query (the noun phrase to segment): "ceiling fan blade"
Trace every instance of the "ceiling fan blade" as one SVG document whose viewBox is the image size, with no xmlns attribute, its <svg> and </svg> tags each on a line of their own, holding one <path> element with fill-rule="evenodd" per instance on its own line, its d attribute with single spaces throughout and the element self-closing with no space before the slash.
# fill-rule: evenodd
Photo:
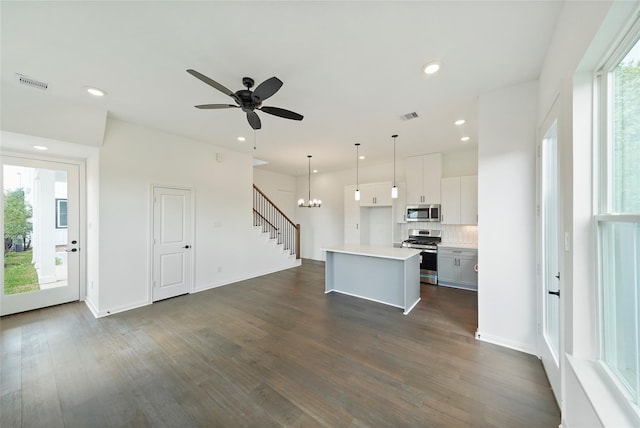
<svg viewBox="0 0 640 428">
<path fill-rule="evenodd" d="M 203 105 L 196 105 L 195 108 L 202 109 L 217 109 L 234 108 L 238 108 L 240 107 L 236 105 L 226 104 L 207 104 Z"/>
<path fill-rule="evenodd" d="M 247 119 L 249 123 L 254 130 L 261 129 L 261 123 L 260 119 L 257 114 L 253 111 L 249 111 L 245 114 L 247 114 Z"/>
<path fill-rule="evenodd" d="M 253 93 L 253 96 L 261 101 L 263 101 L 275 94 L 282 86 L 283 82 L 276 77 L 271 77 L 273 78 L 268 79 L 257 86 Z"/>
<path fill-rule="evenodd" d="M 304 116 L 294 112 L 282 108 L 265 106 L 260 109 L 260 110 L 266 113 L 284 118 L 295 120 L 302 120 Z"/>
<path fill-rule="evenodd" d="M 237 101 L 239 101 L 235 93 L 230 90 L 224 86 L 204 75 L 192 69 L 185 70 L 195 77 L 223 93 L 233 98 Z"/>
</svg>

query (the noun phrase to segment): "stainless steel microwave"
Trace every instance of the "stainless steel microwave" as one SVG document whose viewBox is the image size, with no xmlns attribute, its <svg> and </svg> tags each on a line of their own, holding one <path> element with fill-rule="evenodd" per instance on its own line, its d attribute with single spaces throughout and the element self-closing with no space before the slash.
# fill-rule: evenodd
<svg viewBox="0 0 640 428">
<path fill-rule="evenodd" d="M 406 211 L 406 222 L 437 222 L 441 221 L 441 209 L 439 204 L 434 204 L 432 205 L 408 205 Z"/>
</svg>

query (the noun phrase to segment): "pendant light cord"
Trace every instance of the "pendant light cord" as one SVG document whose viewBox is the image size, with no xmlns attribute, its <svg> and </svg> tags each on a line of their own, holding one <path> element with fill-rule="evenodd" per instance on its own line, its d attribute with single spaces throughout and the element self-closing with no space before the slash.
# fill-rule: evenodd
<svg viewBox="0 0 640 428">
<path fill-rule="evenodd" d="M 395 135 L 392 135 L 394 145 L 393 146 L 393 187 L 397 186 L 396 185 L 395 181 L 396 177 L 396 139 L 398 135 L 397 134 L 393 134 Z"/>
<path fill-rule="evenodd" d="M 311 155 L 308 155 L 308 179 L 309 181 L 308 192 L 309 190 L 308 195 L 309 205 L 311 205 L 310 188 L 310 177 L 311 173 L 310 164 Z"/>
<path fill-rule="evenodd" d="M 359 147 L 360 143 L 356 143 L 357 153 L 356 163 L 357 171 L 356 190 L 359 190 Z"/>
</svg>

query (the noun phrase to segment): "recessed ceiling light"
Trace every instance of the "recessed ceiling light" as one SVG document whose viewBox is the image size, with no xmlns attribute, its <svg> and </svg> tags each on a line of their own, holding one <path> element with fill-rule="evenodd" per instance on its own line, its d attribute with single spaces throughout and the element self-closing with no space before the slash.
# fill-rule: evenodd
<svg viewBox="0 0 640 428">
<path fill-rule="evenodd" d="M 430 75 L 434 74 L 439 71 L 441 65 L 437 62 L 432 62 L 425 65 L 423 70 L 425 74 Z"/>
<path fill-rule="evenodd" d="M 48 147 L 39 145 L 34 145 L 33 148 L 37 150 L 42 150 L 40 151 L 48 150 Z"/>
<path fill-rule="evenodd" d="M 461 141 L 466 142 L 470 140 L 470 137 L 466 136 L 465 136 L 461 138 Z"/>
<path fill-rule="evenodd" d="M 241 142 L 247 141 L 246 140 L 246 138 L 241 136 L 237 137 L 237 140 Z"/>
<path fill-rule="evenodd" d="M 314 168 L 313 173 L 318 173 L 318 171 L 319 170 L 315 169 Z"/>
<path fill-rule="evenodd" d="M 459 119 L 455 121 L 454 124 L 459 126 L 464 124 L 466 121 L 463 119 Z"/>
<path fill-rule="evenodd" d="M 92 87 L 87 87 L 87 92 L 92 95 L 94 96 L 101 97 L 107 94 L 106 93 L 106 92 L 100 89 Z"/>
<path fill-rule="evenodd" d="M 360 160 L 364 160 L 365 158 L 365 156 L 364 155 L 360 155 L 359 158 Z"/>
</svg>

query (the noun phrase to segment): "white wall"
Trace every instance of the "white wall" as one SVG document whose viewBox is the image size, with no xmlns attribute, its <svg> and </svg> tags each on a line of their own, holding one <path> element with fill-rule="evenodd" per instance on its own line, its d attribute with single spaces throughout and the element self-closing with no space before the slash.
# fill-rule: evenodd
<svg viewBox="0 0 640 428">
<path fill-rule="evenodd" d="M 479 101 L 479 141 L 478 158 L 479 192 L 478 196 L 479 206 L 478 248 L 479 252 L 478 317 L 478 338 L 530 353 L 536 353 L 535 258 L 535 145 L 537 102 L 537 83 L 531 82 L 482 95 Z"/>
<path fill-rule="evenodd" d="M 594 239 L 592 221 L 593 208 L 592 147 L 592 89 L 593 76 L 607 52 L 622 34 L 631 17 L 637 16 L 640 6 L 639 1 L 602 1 L 598 2 L 565 2 L 540 77 L 538 124 L 541 123 L 557 97 L 560 108 L 559 121 L 560 167 L 563 193 L 568 196 L 563 200 L 563 228 L 569 235 L 569 245 L 564 254 L 564 264 L 561 268 L 563 279 L 561 284 L 564 328 L 563 336 L 565 355 L 562 361 L 562 423 L 564 427 L 639 426 L 640 418 L 621 403 L 625 399 L 610 392 L 610 386 L 599 372 L 596 360 L 598 356 L 597 297 L 594 266 Z"/>
<path fill-rule="evenodd" d="M 86 160 L 86 217 L 87 239 L 86 264 L 87 280 L 85 301 L 94 314 L 98 314 L 100 305 L 98 292 L 100 283 L 99 268 L 100 253 L 99 252 L 100 232 L 99 200 L 100 196 L 99 185 L 99 153 L 96 149 L 96 152 L 90 155 Z"/>
<path fill-rule="evenodd" d="M 253 183 L 295 223 L 296 219 L 297 208 L 296 204 L 297 200 L 296 195 L 296 181 L 295 177 L 266 170 L 259 166 L 253 168 Z"/>
<path fill-rule="evenodd" d="M 470 150 L 464 150 L 446 153 L 443 154 L 442 165 L 442 174 L 443 178 L 473 175 L 478 175 L 478 153 L 477 149 L 472 149 Z"/>
<path fill-rule="evenodd" d="M 250 156 L 212 145 L 117 120 L 108 120 L 104 144 L 99 154 L 99 208 L 88 221 L 99 226 L 99 270 L 91 275 L 98 278 L 99 298 L 90 300 L 97 306 L 98 315 L 117 312 L 150 303 L 151 249 L 151 185 L 174 186 L 190 188 L 195 202 L 195 239 L 193 245 L 195 272 L 194 280 L 196 291 L 233 282 L 272 271 L 273 266 L 253 254 L 258 236 L 252 226 L 252 160 Z M 222 153 L 223 162 L 216 161 L 216 153 Z"/>
</svg>

